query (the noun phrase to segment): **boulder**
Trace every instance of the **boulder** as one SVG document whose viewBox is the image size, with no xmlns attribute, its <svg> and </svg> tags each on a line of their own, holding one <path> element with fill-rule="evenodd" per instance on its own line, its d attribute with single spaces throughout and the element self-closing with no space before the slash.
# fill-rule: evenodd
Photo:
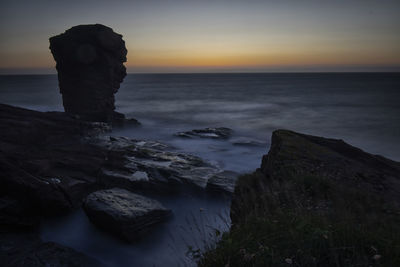
<svg viewBox="0 0 400 267">
<path fill-rule="evenodd" d="M 90 194 L 86 199 L 84 205 L 84 209 L 91 222 L 100 228 L 106 231 L 114 234 L 127 241 L 133 241 L 138 239 L 154 225 L 166 220 L 171 215 L 171 211 L 162 206 L 158 201 L 136 194 L 123 189 L 115 188 L 112 189 L 97 191 Z"/>
<path fill-rule="evenodd" d="M 56 62 L 60 91 L 62 95 L 64 108 L 67 113 L 77 115 L 83 119 L 93 121 L 111 122 L 114 120 L 119 121 L 124 119 L 124 115 L 120 113 L 114 112 L 115 107 L 114 102 L 114 95 L 118 90 L 122 81 L 126 75 L 126 69 L 123 63 L 126 62 L 127 51 L 122 35 L 116 33 L 110 28 L 100 24 L 92 25 L 81 25 L 73 27 L 61 34 L 50 38 L 50 49 Z"/>
<path fill-rule="evenodd" d="M 179 132 L 175 134 L 175 136 L 185 138 L 192 138 L 196 137 L 200 138 L 221 139 L 228 139 L 232 136 L 233 130 L 229 128 L 223 127 L 218 127 L 216 128 L 195 129 L 194 130 L 183 132 Z"/>
</svg>

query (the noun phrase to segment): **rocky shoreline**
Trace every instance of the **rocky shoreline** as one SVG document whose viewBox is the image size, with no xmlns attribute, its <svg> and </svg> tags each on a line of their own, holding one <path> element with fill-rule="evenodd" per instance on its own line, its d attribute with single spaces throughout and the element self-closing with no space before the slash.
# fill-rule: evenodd
<svg viewBox="0 0 400 267">
<path fill-rule="evenodd" d="M 155 141 L 139 140 L 110 136 L 111 127 L 107 123 L 83 121 L 74 116 L 61 112 L 41 112 L 0 104 L 0 169 L 1 175 L 0 204 L 0 223 L 2 243 L 11 244 L 1 248 L 0 258 L 14 266 L 24 266 L 26 250 L 44 254 L 40 259 L 34 259 L 29 266 L 42 266 L 43 262 L 52 264 L 58 250 L 60 254 L 58 266 L 62 266 L 63 256 L 68 253 L 84 258 L 84 255 L 56 244 L 41 242 L 36 231 L 43 217 L 58 216 L 80 207 L 85 203 L 85 210 L 89 210 L 90 197 L 94 194 L 104 194 L 104 189 L 121 188 L 136 194 L 141 194 L 131 208 L 138 207 L 153 201 L 144 197 L 147 193 L 156 194 L 175 194 L 188 189 L 215 191 L 231 194 L 236 177 L 235 173 L 226 172 L 196 156 L 175 152 L 173 148 Z M 134 229 L 146 229 L 167 218 L 171 211 L 160 209 L 156 217 L 149 206 L 150 216 L 130 218 L 136 223 Z M 113 216 L 120 216 L 130 209 L 125 209 L 113 202 L 117 196 L 116 189 L 107 191 L 112 203 L 105 208 L 103 212 L 111 207 Z M 111 231 L 123 239 L 132 239 L 121 237 L 121 231 L 113 231 L 127 223 L 123 220 L 117 220 Z M 88 216 L 95 225 L 104 225 L 104 216 L 91 216 L 89 211 Z M 36 239 L 23 247 L 16 241 L 28 237 Z M 128 237 L 136 236 L 131 230 Z M 57 252 L 48 253 L 49 248 Z M 48 254 L 53 255 L 47 259 Z"/>
<path fill-rule="evenodd" d="M 55 266 L 103 266 L 98 261 L 57 243 L 40 241 L 38 227 L 42 219 L 51 216 L 59 216 L 82 206 L 93 224 L 127 242 L 135 241 L 152 228 L 166 220 L 173 214 L 160 203 L 145 196 L 149 194 L 175 194 L 190 189 L 230 194 L 234 191 L 231 209 L 232 228 L 228 236 L 230 246 L 236 242 L 238 247 L 227 251 L 224 237 L 216 250 L 207 252 L 200 262 L 200 266 L 238 266 L 242 264 L 261 267 L 270 256 L 252 248 L 254 242 L 269 242 L 258 240 L 258 234 L 251 239 L 251 246 L 235 234 L 241 231 L 250 236 L 256 224 L 254 220 L 263 222 L 261 228 L 278 220 L 291 232 L 287 216 L 300 217 L 304 214 L 325 220 L 333 226 L 339 221 L 350 225 L 354 222 L 369 229 L 373 225 L 379 231 L 379 221 L 384 222 L 396 231 L 400 213 L 400 163 L 378 156 L 369 154 L 340 140 L 311 136 L 284 130 L 275 131 L 272 136 L 270 152 L 263 157 L 261 166 L 254 174 L 242 176 L 235 185 L 236 173 L 222 170 L 198 157 L 174 151 L 173 147 L 155 141 L 139 140 L 110 136 L 111 127 L 106 123 L 83 121 L 63 112 L 39 112 L 0 104 L 0 167 L 1 175 L 0 216 L 1 262 L 7 262 L 9 266 L 42 266 L 48 264 Z M 292 262 L 331 266 L 331 254 L 321 256 L 313 263 L 303 254 L 294 256 L 288 252 L 286 258 L 278 259 L 282 263 Z M 390 259 L 390 249 L 383 247 L 378 240 L 374 246 L 379 250 L 367 256 L 363 254 L 359 262 L 375 265 L 381 261 L 371 260 L 374 255 L 384 256 Z M 399 245 L 396 234 L 389 232 L 393 250 Z M 324 230 L 321 238 L 330 240 L 336 231 Z M 343 254 L 334 255 L 344 262 Z M 262 244 L 267 247 L 280 244 Z M 345 218 L 342 209 L 347 209 Z M 349 244 L 355 247 L 359 244 Z"/>
</svg>

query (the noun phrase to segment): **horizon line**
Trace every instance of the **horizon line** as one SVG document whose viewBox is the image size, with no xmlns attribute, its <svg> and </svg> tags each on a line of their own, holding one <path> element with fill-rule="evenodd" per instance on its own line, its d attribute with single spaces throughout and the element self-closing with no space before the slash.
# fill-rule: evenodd
<svg viewBox="0 0 400 267">
<path fill-rule="evenodd" d="M 157 74 L 157 75 L 164 74 L 325 74 L 334 73 L 341 74 L 351 73 L 355 74 L 360 73 L 394 73 L 392 74 L 400 73 L 400 70 L 376 70 L 350 71 L 352 70 L 344 71 L 334 71 L 336 70 L 324 71 L 323 70 L 317 71 L 311 70 L 309 71 L 231 71 L 209 72 L 168 72 L 127 72 L 127 75 L 131 75 L 140 74 L 146 75 Z M 49 75 L 47 76 L 54 75 L 59 75 L 56 73 L 0 73 L 0 76 L 24 76 Z"/>
</svg>

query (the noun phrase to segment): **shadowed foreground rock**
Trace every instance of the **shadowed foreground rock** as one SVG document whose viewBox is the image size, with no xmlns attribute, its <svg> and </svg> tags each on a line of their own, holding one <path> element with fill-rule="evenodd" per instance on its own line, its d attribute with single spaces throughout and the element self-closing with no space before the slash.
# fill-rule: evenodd
<svg viewBox="0 0 400 267">
<path fill-rule="evenodd" d="M 100 24 L 92 25 L 81 25 L 73 27 L 62 34 L 50 38 L 50 49 L 56 62 L 60 91 L 63 97 L 63 104 L 66 112 L 71 114 L 78 115 L 85 120 L 108 122 L 124 119 L 124 115 L 119 113 L 114 112 L 115 107 L 114 102 L 114 95 L 119 88 L 121 83 L 126 75 L 126 69 L 123 63 L 126 62 L 127 50 L 121 35 L 116 33 L 110 28 Z"/>
<path fill-rule="evenodd" d="M 112 189 L 99 191 L 90 194 L 86 199 L 84 206 L 85 211 L 91 222 L 100 228 L 117 235 L 124 240 L 131 241 L 137 240 L 141 235 L 147 231 L 154 225 L 166 220 L 171 215 L 171 211 L 163 207 L 158 201 L 144 197 L 140 195 L 132 193 L 123 189 L 116 188 Z"/>
</svg>

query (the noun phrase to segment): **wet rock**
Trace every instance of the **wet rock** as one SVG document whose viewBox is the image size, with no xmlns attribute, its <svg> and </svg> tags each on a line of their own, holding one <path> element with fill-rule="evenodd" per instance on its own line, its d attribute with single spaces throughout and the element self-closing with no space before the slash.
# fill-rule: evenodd
<svg viewBox="0 0 400 267">
<path fill-rule="evenodd" d="M 34 234 L 16 233 L 0 233 L 0 258 L 1 266 L 8 267 L 24 267 L 22 266 L 37 267 L 49 266 L 56 267 L 67 267 L 71 266 L 80 267 L 101 267 L 106 265 L 92 258 L 67 247 L 51 242 L 44 242 L 40 240 L 38 236 Z"/>
<path fill-rule="evenodd" d="M 112 121 L 121 122 L 125 118 L 123 114 L 115 112 L 114 95 L 118 90 L 122 81 L 126 75 L 126 69 L 123 63 L 126 62 L 127 50 L 121 35 L 116 33 L 110 28 L 100 24 L 92 25 L 81 25 L 73 27 L 61 34 L 50 38 L 50 49 L 56 62 L 60 91 L 62 95 L 64 108 L 67 113 L 77 115 L 81 119 L 93 121 L 112 122 Z"/>
<path fill-rule="evenodd" d="M 143 190 L 166 193 L 184 189 L 185 185 L 200 188 L 206 188 L 209 179 L 222 171 L 220 168 L 195 156 L 174 152 L 172 148 L 164 144 L 154 141 L 132 140 L 127 138 L 103 136 L 105 132 L 109 131 L 109 127 L 103 123 L 93 123 L 82 121 L 59 112 L 40 112 L 23 109 L 0 104 L 0 197 L 5 196 L 10 199 L 15 200 L 19 207 L 16 216 L 5 212 L 3 219 L 5 225 L 13 224 L 22 226 L 31 224 L 28 219 L 32 216 L 32 224 L 36 220 L 35 216 L 50 215 L 66 212 L 80 206 L 83 200 L 89 193 L 103 188 L 120 187 L 138 191 Z M 12 203 L 8 201 L 6 207 L 11 207 Z M 220 186 L 221 190 L 228 187 Z"/>
<path fill-rule="evenodd" d="M 239 138 L 232 139 L 231 142 L 233 145 L 240 146 L 258 147 L 264 147 L 266 146 L 266 142 L 261 141 L 256 139 L 245 137 L 237 137 Z"/>
<path fill-rule="evenodd" d="M 221 172 L 221 168 L 194 156 L 175 152 L 173 147 L 154 141 L 133 140 L 127 138 L 106 136 L 111 129 L 106 123 L 82 121 L 75 116 L 59 112 L 39 112 L 0 104 L 0 232 L 21 231 L 28 231 L 21 234 L 21 243 L 12 236 L 0 240 L 0 262 L 6 266 L 91 266 L 92 262 L 83 255 L 72 250 L 53 243 L 43 242 L 36 238 L 34 242 L 29 241 L 29 235 L 35 232 L 41 219 L 45 216 L 54 216 L 78 208 L 89 194 L 103 189 L 117 186 L 138 192 L 169 193 L 194 187 L 199 191 L 207 187 L 211 178 Z M 166 219 L 170 212 L 152 200 L 135 199 L 135 203 L 145 206 L 142 217 L 137 206 L 130 206 L 121 218 L 117 213 L 95 213 L 96 225 L 101 227 L 103 220 L 97 218 L 118 219 L 121 225 L 113 229 L 106 229 L 117 234 L 126 239 L 133 239 L 148 230 L 154 224 Z M 110 209 L 124 210 L 124 204 L 133 200 L 128 197 L 109 203 Z M 228 190 L 223 186 L 218 186 L 219 190 Z M 93 266 L 101 266 L 99 262 Z M 114 195 L 114 200 L 120 197 Z M 8 243 L 18 242 L 13 245 Z"/>
<path fill-rule="evenodd" d="M 109 131 L 109 127 L 102 123 L 94 123 L 82 121 L 59 112 L 40 112 L 23 109 L 0 104 L 0 198 L 4 196 L 17 201 L 20 211 L 18 216 L 4 215 L 4 224 L 10 224 L 12 220 L 20 218 L 21 227 L 27 223 L 23 218 L 31 216 L 29 211 L 36 216 L 50 215 L 67 212 L 80 206 L 83 200 L 89 193 L 101 189 L 113 187 L 122 187 L 135 191 L 147 190 L 155 192 L 170 193 L 180 190 L 185 190 L 184 186 L 192 186 L 198 188 L 206 188 L 209 178 L 222 171 L 218 167 L 199 158 L 191 155 L 173 152 L 173 148 L 155 141 L 132 140 L 127 138 L 104 136 L 105 132 Z"/>
<path fill-rule="evenodd" d="M 201 138 L 222 139 L 228 139 L 232 136 L 233 130 L 229 128 L 222 127 L 218 127 L 218 128 L 195 129 L 191 131 L 183 132 L 179 132 L 175 134 L 175 136 L 185 138 L 192 138 L 196 137 Z"/>
<path fill-rule="evenodd" d="M 223 171 L 214 175 L 209 179 L 208 180 L 207 185 L 207 189 L 210 190 L 224 192 L 233 193 L 236 181 L 239 175 L 240 174 L 232 171 Z"/>
<path fill-rule="evenodd" d="M 117 163 L 124 162 L 124 166 L 116 168 L 115 165 L 107 166 L 102 169 L 104 176 L 101 181 L 109 187 L 116 186 L 130 188 L 128 189 L 143 188 L 156 190 L 158 189 L 164 192 L 180 190 L 183 185 L 196 187 L 206 189 L 209 179 L 223 172 L 219 167 L 200 158 L 192 155 L 182 153 L 172 152 L 172 148 L 159 142 L 153 141 L 132 140 L 127 138 L 119 137 L 113 137 L 109 140 L 106 136 L 102 141 L 97 142 L 97 146 L 104 147 L 113 152 L 110 156 L 115 154 L 121 157 Z M 231 186 L 229 179 L 221 179 L 219 182 L 221 186 L 218 186 L 219 190 L 228 190 Z M 227 184 L 222 186 L 224 180 Z"/>
<path fill-rule="evenodd" d="M 85 211 L 91 222 L 100 228 L 104 230 L 112 233 L 127 241 L 133 241 L 137 239 L 147 231 L 154 225 L 166 220 L 171 215 L 171 211 L 163 207 L 158 201 L 144 197 L 140 195 L 132 193 L 124 189 L 114 188 L 95 192 L 90 194 L 86 199 L 84 206 Z"/>
</svg>

